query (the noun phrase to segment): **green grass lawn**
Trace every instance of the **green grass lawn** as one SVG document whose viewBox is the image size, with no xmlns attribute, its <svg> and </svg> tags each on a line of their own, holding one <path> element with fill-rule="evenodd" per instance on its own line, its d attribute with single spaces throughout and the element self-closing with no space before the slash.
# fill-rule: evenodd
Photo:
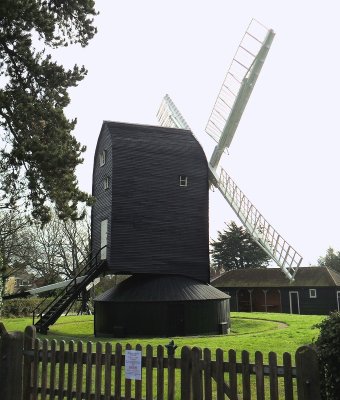
<svg viewBox="0 0 340 400">
<path fill-rule="evenodd" d="M 298 347 L 312 342 L 318 335 L 318 330 L 313 326 L 325 318 L 325 316 L 312 316 L 266 313 L 231 313 L 232 329 L 230 335 L 218 336 L 174 337 L 175 344 L 179 347 L 176 351 L 176 356 L 180 357 L 180 348 L 186 345 L 191 347 L 196 346 L 202 348 L 206 347 L 212 350 L 212 358 L 215 359 L 214 350 L 221 347 L 223 350 L 236 349 L 238 362 L 241 360 L 241 350 L 247 350 L 250 354 L 250 362 L 254 362 L 255 351 L 262 351 L 264 358 L 264 362 L 268 363 L 268 353 L 273 350 L 278 356 L 278 365 L 282 364 L 282 353 L 287 352 L 292 354 L 292 364 L 296 364 L 294 354 Z M 95 338 L 93 334 L 93 316 L 68 316 L 59 318 L 56 324 L 51 327 L 47 338 L 68 341 L 73 340 L 77 341 L 110 342 L 114 345 L 118 342 L 124 346 L 128 343 L 132 345 L 141 344 L 144 352 L 147 344 L 152 344 L 155 353 L 157 345 L 165 345 L 169 343 L 170 338 L 145 338 L 121 339 Z M 8 331 L 22 331 L 33 322 L 30 318 L 14 318 L 10 319 L 1 319 Z M 278 380 L 280 398 L 284 398 L 284 386 L 283 377 Z M 270 392 L 269 378 L 265 377 L 265 398 L 269 398 Z M 254 397 L 256 393 L 255 376 L 251 376 L 251 386 Z M 238 379 L 238 392 L 241 397 L 242 391 L 242 380 Z M 180 389 L 177 384 L 175 395 L 176 400 L 180 400 Z M 144 369 L 142 384 L 144 394 L 146 382 Z M 180 382 L 180 371 L 176 370 L 176 382 Z M 154 394 L 156 390 L 156 371 L 154 371 Z M 213 396 L 216 396 L 216 383 L 213 382 Z M 165 388 L 167 383 L 167 373 L 164 376 Z M 84 374 L 83 379 L 83 387 L 87 384 Z M 294 383 L 294 392 L 296 397 L 296 383 Z M 224 378 L 228 382 L 228 373 Z M 42 339 L 47 336 L 37 335 Z M 124 391 L 124 384 L 121 389 Z M 95 379 L 93 374 L 93 384 Z M 113 391 L 113 381 L 111 385 Z"/>
<path fill-rule="evenodd" d="M 255 351 L 262 351 L 266 360 L 269 351 L 276 351 L 280 361 L 284 351 L 294 354 L 297 348 L 303 345 L 311 343 L 318 335 L 318 330 L 313 326 L 321 321 L 326 316 L 314 316 L 268 313 L 231 313 L 232 328 L 230 335 L 220 336 L 202 336 L 173 338 L 179 348 L 185 345 L 214 349 L 221 348 L 225 350 L 235 349 L 240 357 L 241 350 L 248 350 L 253 361 Z M 123 345 L 129 343 L 134 346 L 138 343 L 145 347 L 148 343 L 153 346 L 164 345 L 169 342 L 169 338 L 149 338 L 119 339 L 95 338 L 93 334 L 93 316 L 68 316 L 59 318 L 56 324 L 51 327 L 47 338 L 67 341 L 73 340 L 110 342 L 114 344 L 119 342 Z M 1 319 L 8 331 L 22 330 L 33 322 L 30 318 L 17 318 L 13 319 Z"/>
</svg>

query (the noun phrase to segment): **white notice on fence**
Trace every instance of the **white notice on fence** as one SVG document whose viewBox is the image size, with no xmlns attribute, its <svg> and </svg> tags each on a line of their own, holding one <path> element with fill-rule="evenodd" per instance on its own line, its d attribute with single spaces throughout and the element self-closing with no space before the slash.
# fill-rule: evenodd
<svg viewBox="0 0 340 400">
<path fill-rule="evenodd" d="M 128 379 L 141 380 L 141 362 L 142 358 L 141 355 L 141 351 L 135 350 L 126 350 L 125 357 L 125 378 Z"/>
</svg>

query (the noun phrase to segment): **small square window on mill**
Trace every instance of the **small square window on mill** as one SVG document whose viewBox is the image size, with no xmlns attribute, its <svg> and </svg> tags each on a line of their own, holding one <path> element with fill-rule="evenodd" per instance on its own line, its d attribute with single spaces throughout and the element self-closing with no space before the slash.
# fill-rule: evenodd
<svg viewBox="0 0 340 400">
<path fill-rule="evenodd" d="M 107 190 L 109 187 L 109 177 L 105 177 L 104 182 L 104 190 Z"/>
<path fill-rule="evenodd" d="M 105 165 L 106 161 L 106 151 L 104 150 L 100 153 L 99 158 L 99 162 L 100 166 L 101 166 Z"/>
<path fill-rule="evenodd" d="M 180 175 L 179 178 L 179 185 L 182 187 L 187 187 L 188 185 L 188 180 L 187 176 L 183 175 Z"/>
</svg>

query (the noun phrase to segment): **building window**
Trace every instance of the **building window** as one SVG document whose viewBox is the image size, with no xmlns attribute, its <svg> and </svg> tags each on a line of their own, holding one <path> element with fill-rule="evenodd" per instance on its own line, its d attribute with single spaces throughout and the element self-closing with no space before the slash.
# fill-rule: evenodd
<svg viewBox="0 0 340 400">
<path fill-rule="evenodd" d="M 309 289 L 309 297 L 312 298 L 316 298 L 317 296 L 316 289 Z"/>
<path fill-rule="evenodd" d="M 100 235 L 101 241 L 100 240 L 101 246 L 101 257 L 100 255 L 101 260 L 105 260 L 107 257 L 107 250 L 108 226 L 108 221 L 107 219 L 101 221 Z"/>
<path fill-rule="evenodd" d="M 181 175 L 179 177 L 179 185 L 182 187 L 187 187 L 188 185 L 188 180 L 187 176 Z"/>
<path fill-rule="evenodd" d="M 104 190 L 107 190 L 109 187 L 109 177 L 105 177 L 104 182 Z"/>
<path fill-rule="evenodd" d="M 105 165 L 106 161 L 106 151 L 104 150 L 100 153 L 99 158 L 99 162 L 100 166 L 101 166 Z"/>
</svg>

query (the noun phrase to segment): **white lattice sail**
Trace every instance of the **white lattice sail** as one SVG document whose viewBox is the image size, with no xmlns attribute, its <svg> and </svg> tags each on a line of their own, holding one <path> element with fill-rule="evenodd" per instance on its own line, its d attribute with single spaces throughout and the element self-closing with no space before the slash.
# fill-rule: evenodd
<svg viewBox="0 0 340 400">
<path fill-rule="evenodd" d="M 217 168 L 224 150 L 230 145 L 242 115 L 263 65 L 275 34 L 272 30 L 266 28 L 256 20 L 252 20 L 236 52 L 220 91 L 206 128 L 206 132 L 217 142 L 209 163 L 210 173 L 210 184 L 217 187 L 247 230 L 258 244 L 273 260 L 282 270 L 289 280 L 293 281 L 297 270 L 301 263 L 303 257 L 286 242 L 250 201 L 222 167 L 218 175 Z M 160 125 L 163 126 L 191 130 L 184 118 L 167 94 L 163 99 L 157 115 Z"/>
<path fill-rule="evenodd" d="M 177 108 L 167 93 L 162 100 L 160 107 L 157 113 L 157 117 L 159 122 L 161 126 L 168 127 L 190 130 L 189 126 L 182 115 Z"/>
<path fill-rule="evenodd" d="M 206 127 L 206 132 L 218 143 L 212 155 L 210 162 L 213 168 L 217 166 L 223 152 L 231 143 L 240 120 L 263 65 L 275 35 L 274 31 L 266 28 L 253 18 L 236 52 L 223 83 Z"/>
<path fill-rule="evenodd" d="M 211 170 L 214 185 L 218 188 L 238 217 L 244 226 L 254 239 L 282 270 L 289 280 L 293 281 L 297 270 L 301 263 L 302 257 L 272 226 L 263 216 L 254 205 L 241 190 L 223 168 L 221 167 L 219 176 L 215 176 L 215 171 Z"/>
</svg>

